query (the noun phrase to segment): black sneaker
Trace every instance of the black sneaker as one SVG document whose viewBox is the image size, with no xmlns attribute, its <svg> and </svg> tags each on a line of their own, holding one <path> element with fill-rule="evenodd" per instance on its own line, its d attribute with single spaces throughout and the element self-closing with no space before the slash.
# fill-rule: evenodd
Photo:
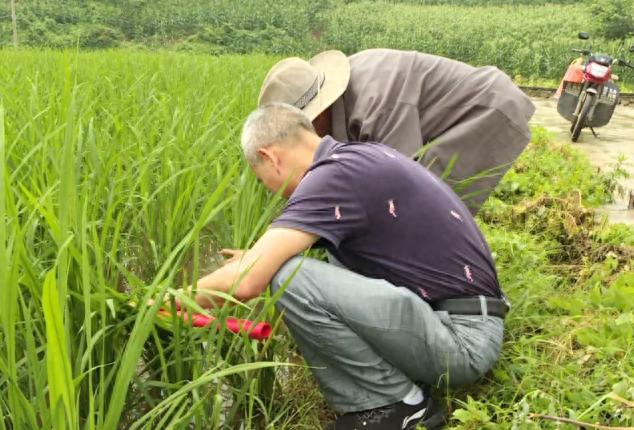
<svg viewBox="0 0 634 430">
<path fill-rule="evenodd" d="M 369 410 L 344 414 L 337 419 L 335 423 L 327 428 L 334 430 L 412 430 L 416 429 L 417 425 L 423 425 L 428 430 L 437 430 L 443 427 L 447 419 L 445 410 L 441 403 L 433 397 L 430 393 L 426 391 L 424 400 L 420 403 L 416 405 L 410 405 L 400 402 L 387 406 Z"/>
</svg>

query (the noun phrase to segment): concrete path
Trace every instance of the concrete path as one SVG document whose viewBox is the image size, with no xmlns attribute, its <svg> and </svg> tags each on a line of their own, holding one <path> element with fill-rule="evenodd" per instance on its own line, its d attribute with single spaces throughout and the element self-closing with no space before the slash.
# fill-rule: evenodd
<svg viewBox="0 0 634 430">
<path fill-rule="evenodd" d="M 599 138 L 594 137 L 589 129 L 584 129 L 578 142 L 573 144 L 570 139 L 570 123 L 557 114 L 555 98 L 532 98 L 537 110 L 530 123 L 537 125 L 541 125 L 553 133 L 557 141 L 570 142 L 575 147 L 586 153 L 591 163 L 602 169 L 608 170 L 614 163 L 619 154 L 624 154 L 627 158 L 626 170 L 630 173 L 630 178 L 620 181 L 626 190 L 624 198 L 616 196 L 615 203 L 605 206 L 601 211 L 607 213 L 609 220 L 616 223 L 620 222 L 634 225 L 634 209 L 628 209 L 629 191 L 634 192 L 634 105 L 618 105 L 609 125 L 596 129 Z"/>
</svg>

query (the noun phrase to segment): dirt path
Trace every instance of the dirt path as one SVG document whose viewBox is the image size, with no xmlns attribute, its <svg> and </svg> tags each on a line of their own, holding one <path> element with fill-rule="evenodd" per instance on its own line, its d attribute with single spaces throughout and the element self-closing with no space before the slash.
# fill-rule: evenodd
<svg viewBox="0 0 634 430">
<path fill-rule="evenodd" d="M 592 163 L 602 169 L 609 169 L 619 154 L 624 154 L 627 158 L 626 170 L 630 173 L 630 178 L 620 181 L 626 190 L 625 197 L 616 197 L 616 202 L 603 208 L 602 212 L 607 213 L 610 222 L 619 222 L 634 224 L 634 210 L 627 210 L 629 192 L 634 190 L 634 105 L 618 105 L 613 118 L 607 126 L 596 129 L 599 138 L 594 137 L 589 129 L 584 129 L 578 142 L 572 145 L 585 152 Z M 571 142 L 569 133 L 570 123 L 558 115 L 556 108 L 556 100 L 552 98 L 532 98 L 537 109 L 531 123 L 537 125 L 541 125 L 555 134 L 556 141 Z"/>
</svg>

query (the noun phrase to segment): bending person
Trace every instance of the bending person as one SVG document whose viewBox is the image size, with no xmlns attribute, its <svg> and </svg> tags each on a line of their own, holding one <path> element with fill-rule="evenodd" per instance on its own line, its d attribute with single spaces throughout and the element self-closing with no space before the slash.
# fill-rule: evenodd
<svg viewBox="0 0 634 430">
<path fill-rule="evenodd" d="M 458 192 L 474 215 L 530 140 L 528 122 L 534 111 L 534 106 L 525 94 L 502 72 L 494 67 L 476 68 L 461 62 L 423 53 L 385 49 L 372 49 L 360 52 L 347 58 L 341 51 L 325 51 L 307 61 L 297 58 L 288 58 L 279 62 L 268 73 L 260 90 L 259 105 L 283 101 L 302 109 L 311 120 L 320 136 L 330 135 L 337 141 L 368 141 L 381 142 L 410 157 L 423 151 L 421 162 L 435 174 L 444 178 Z"/>
<path fill-rule="evenodd" d="M 418 163 L 383 144 L 354 143 L 344 144 L 328 136 L 319 138 L 306 114 L 290 105 L 276 104 L 257 109 L 245 122 L 241 140 L 246 159 L 259 180 L 272 192 L 282 190 L 288 201 L 283 211 L 251 249 L 235 255 L 226 265 L 198 281 L 195 298 L 203 307 L 212 305 L 207 290 L 225 291 L 244 301 L 262 294 L 270 283 L 272 293 L 284 288 L 277 306 L 328 402 L 341 413 L 333 429 L 413 429 L 419 423 L 433 430 L 445 424 L 445 412 L 428 388 L 443 381 L 450 384 L 469 384 L 479 380 L 496 362 L 502 345 L 503 318 L 508 308 L 500 287 L 489 247 L 467 208 L 450 187 Z M 297 255 L 312 247 L 325 247 L 340 264 L 331 264 Z"/>
</svg>

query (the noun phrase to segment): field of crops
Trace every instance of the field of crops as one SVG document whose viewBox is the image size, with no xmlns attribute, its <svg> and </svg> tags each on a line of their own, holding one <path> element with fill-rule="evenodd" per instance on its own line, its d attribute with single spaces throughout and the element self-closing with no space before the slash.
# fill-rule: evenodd
<svg viewBox="0 0 634 430">
<path fill-rule="evenodd" d="M 162 49 L 212 54 L 261 52 L 276 55 L 312 55 L 324 49 L 341 49 L 349 55 L 365 48 L 382 47 L 417 50 L 446 56 L 477 65 L 495 65 L 523 83 L 547 79 L 552 86 L 563 74 L 566 67 L 575 57 L 571 49 L 589 46 L 575 39 L 579 31 L 593 32 L 593 45 L 596 50 L 634 60 L 627 50 L 634 38 L 625 42 L 604 38 L 605 29 L 589 6 L 600 2 L 501 0 L 416 0 L 404 1 L 296 0 L 216 0 L 205 2 L 194 0 L 155 0 L 151 2 L 114 0 L 47 0 L 17 3 L 19 43 L 23 46 L 93 49 L 119 47 Z M 10 13 L 6 2 L 0 2 L 0 46 L 11 45 Z M 632 14 L 633 0 L 600 0 L 622 5 L 615 15 Z M 616 71 L 630 88 L 634 85 L 634 71 L 620 67 Z"/>
<path fill-rule="evenodd" d="M 579 31 L 591 31 L 587 9 L 583 4 L 569 5 L 510 5 L 466 7 L 460 4 L 423 6 L 412 4 L 390 4 L 368 1 L 361 1 L 337 8 L 330 15 L 323 33 L 323 44 L 350 52 L 375 47 L 387 47 L 416 50 L 454 58 L 476 65 L 494 64 L 516 79 L 537 78 L 560 79 L 567 65 L 575 56 L 570 49 L 586 47 L 587 43 L 576 38 Z M 595 49 L 634 61 L 634 55 L 626 51 L 634 41 L 634 37 L 627 43 L 598 38 L 592 42 Z M 634 82 L 634 71 L 624 68 L 615 71 L 627 82 Z"/>
<path fill-rule="evenodd" d="M 0 396 L 0 428 L 166 428 L 195 422 L 198 428 L 216 428 L 221 418 L 219 405 L 230 409 L 221 419 L 226 422 L 249 421 L 256 410 L 277 419 L 307 411 L 284 404 L 284 398 L 271 383 L 271 369 L 254 370 L 269 364 L 251 364 L 289 358 L 288 347 L 278 354 L 285 341 L 257 345 L 228 334 L 175 329 L 173 333 L 154 326 L 156 309 L 130 308 L 128 302 L 192 281 L 214 264 L 216 244 L 238 248 L 246 246 L 270 215 L 264 193 L 239 163 L 237 137 L 241 120 L 254 105 L 260 80 L 272 59 L 256 56 L 215 59 L 181 56 L 160 56 L 120 53 L 75 55 L 37 52 L 3 53 L 0 65 L 1 122 L 5 132 L 0 131 L 0 218 L 6 221 L 0 229 L 0 270 L 2 330 Z M 220 311 L 273 321 L 270 303 L 251 304 L 255 307 Z"/>
<path fill-rule="evenodd" d="M 117 51 L 86 53 L 0 50 L 0 236 L 0 429 L 287 429 L 315 429 L 330 414 L 273 308 L 271 297 L 215 311 L 220 318 L 228 314 L 270 321 L 276 327 L 272 339 L 262 344 L 224 331 L 192 330 L 176 320 L 156 323 L 157 306 L 146 307 L 144 299 L 191 282 L 217 264 L 216 251 L 221 247 L 243 248 L 253 241 L 281 203 L 265 192 L 246 168 L 239 154 L 238 135 L 242 120 L 255 105 L 260 82 L 275 58 L 260 55 L 211 57 L 203 55 Z M 633 230 L 625 227 L 593 227 L 589 207 L 607 201 L 615 177 L 594 172 L 585 159 L 568 147 L 552 147 L 543 131 L 536 130 L 534 143 L 483 210 L 480 222 L 495 254 L 501 282 L 514 303 L 501 362 L 480 385 L 453 391 L 438 387 L 453 410 L 452 429 L 543 429 L 566 428 L 531 414 L 544 414 L 609 425 L 634 426 L 634 345 L 632 341 L 634 319 Z"/>
</svg>

